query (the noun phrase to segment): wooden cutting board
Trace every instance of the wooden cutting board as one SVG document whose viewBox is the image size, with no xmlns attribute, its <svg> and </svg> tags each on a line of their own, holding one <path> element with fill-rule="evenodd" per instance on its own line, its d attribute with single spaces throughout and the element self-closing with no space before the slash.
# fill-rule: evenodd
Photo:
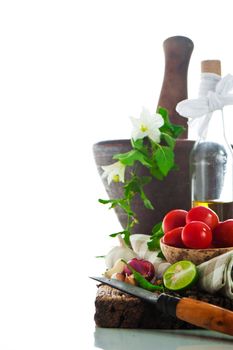
<svg viewBox="0 0 233 350">
<path fill-rule="evenodd" d="M 97 326 L 105 328 L 120 328 L 163 329 L 193 329 L 197 327 L 180 320 L 173 318 L 158 311 L 154 305 L 148 304 L 137 298 L 129 295 L 105 285 L 99 285 L 95 301 L 95 305 L 96 309 L 94 318 Z M 233 300 L 217 295 L 212 295 L 201 292 L 195 289 L 192 289 L 181 294 L 169 293 L 180 297 L 184 296 L 204 301 L 233 311 Z"/>
</svg>

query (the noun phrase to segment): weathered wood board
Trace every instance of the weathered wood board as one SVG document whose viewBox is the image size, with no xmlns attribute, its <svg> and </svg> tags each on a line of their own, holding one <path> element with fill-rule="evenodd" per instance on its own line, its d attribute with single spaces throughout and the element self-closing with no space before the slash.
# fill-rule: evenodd
<svg viewBox="0 0 233 350">
<path fill-rule="evenodd" d="M 157 310 L 155 305 L 149 304 L 137 298 L 124 293 L 105 285 L 99 285 L 95 302 L 96 309 L 94 318 L 97 326 L 107 328 L 120 328 L 163 329 L 193 329 L 197 327 L 180 320 L 166 315 Z M 182 297 L 183 296 L 189 297 L 200 300 L 232 310 L 233 310 L 233 300 L 217 295 L 212 295 L 198 291 L 195 289 L 178 294 L 170 293 L 170 294 Z"/>
</svg>

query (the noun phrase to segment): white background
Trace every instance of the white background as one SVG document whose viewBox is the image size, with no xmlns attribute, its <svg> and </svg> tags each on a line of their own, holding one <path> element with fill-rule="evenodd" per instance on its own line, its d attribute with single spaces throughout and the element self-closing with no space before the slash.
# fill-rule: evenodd
<svg viewBox="0 0 233 350">
<path fill-rule="evenodd" d="M 129 115 L 139 116 L 142 105 L 154 112 L 156 108 L 163 77 L 164 60 L 162 44 L 167 37 L 177 35 L 187 36 L 193 40 L 195 46 L 189 69 L 189 97 L 195 97 L 198 90 L 200 61 L 204 59 L 221 59 L 223 75 L 233 72 L 232 10 L 230 1 L 202 1 L 201 6 L 197 1 L 95 0 L 75 1 L 53 0 L 27 1 L 1 0 L 0 5 L 0 218 L 0 348 L 9 350 L 16 349 L 92 349 L 82 344 L 85 334 L 78 325 L 79 319 L 84 324 L 93 318 L 95 283 L 88 281 L 87 275 L 100 272 L 101 261 L 95 259 L 94 255 L 102 255 L 113 244 L 108 234 L 121 228 L 114 214 L 97 203 L 97 199 L 106 195 L 96 170 L 92 153 L 92 145 L 99 140 L 129 138 L 131 130 Z M 232 109 L 228 108 L 230 126 Z"/>
</svg>

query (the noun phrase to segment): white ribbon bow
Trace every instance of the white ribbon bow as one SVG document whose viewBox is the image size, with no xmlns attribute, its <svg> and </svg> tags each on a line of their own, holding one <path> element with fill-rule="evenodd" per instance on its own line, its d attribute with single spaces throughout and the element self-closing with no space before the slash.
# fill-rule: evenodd
<svg viewBox="0 0 233 350">
<path fill-rule="evenodd" d="M 216 84 L 215 91 L 208 91 L 207 95 L 203 97 L 199 97 L 198 99 L 190 99 L 184 100 L 178 103 L 176 107 L 176 111 L 182 116 L 192 118 L 199 118 L 212 112 L 216 110 L 221 109 L 226 105 L 233 105 L 233 94 L 228 94 L 233 88 L 233 76 L 229 74 L 223 78 Z"/>
</svg>

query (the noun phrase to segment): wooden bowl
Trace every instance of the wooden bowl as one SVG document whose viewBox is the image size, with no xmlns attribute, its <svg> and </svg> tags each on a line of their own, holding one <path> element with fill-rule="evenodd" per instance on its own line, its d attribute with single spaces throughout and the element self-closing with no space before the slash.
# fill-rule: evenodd
<svg viewBox="0 0 233 350">
<path fill-rule="evenodd" d="M 181 260 L 188 260 L 192 261 L 195 265 L 198 265 L 215 257 L 233 250 L 233 247 L 217 248 L 198 249 L 178 248 L 171 246 L 165 244 L 161 238 L 160 243 L 160 244 L 162 252 L 166 259 L 169 263 L 174 263 Z"/>
</svg>

